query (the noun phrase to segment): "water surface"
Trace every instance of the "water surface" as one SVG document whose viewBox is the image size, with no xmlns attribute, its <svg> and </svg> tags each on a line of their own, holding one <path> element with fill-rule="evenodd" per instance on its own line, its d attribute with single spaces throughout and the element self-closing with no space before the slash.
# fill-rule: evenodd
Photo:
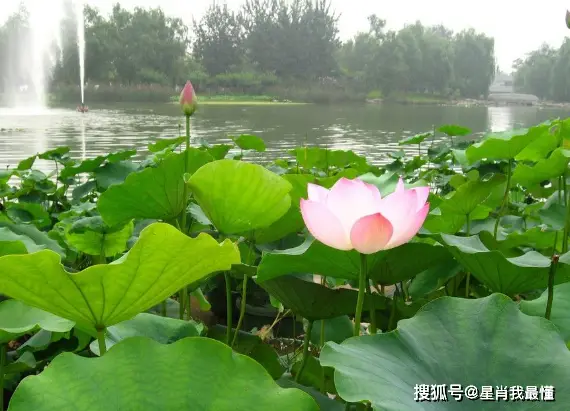
<svg viewBox="0 0 570 411">
<path fill-rule="evenodd" d="M 202 106 L 192 119 L 192 135 L 194 140 L 202 138 L 212 143 L 227 142 L 233 134 L 251 133 L 258 135 L 266 141 L 269 158 L 286 155 L 287 149 L 302 145 L 317 145 L 334 149 L 351 149 L 360 154 L 365 154 L 374 164 L 384 163 L 385 153 L 399 149 L 398 143 L 403 137 L 430 130 L 436 125 L 453 123 L 471 128 L 476 136 L 489 131 L 500 131 L 515 127 L 527 127 L 551 118 L 570 116 L 570 110 L 550 109 L 535 107 L 462 107 L 419 106 L 364 105 L 332 106 L 309 105 L 303 106 L 270 105 L 266 106 Z M 73 158 L 89 158 L 106 153 L 111 150 L 136 148 L 143 156 L 148 144 L 157 138 L 174 137 L 183 132 L 183 119 L 177 105 L 170 104 L 156 105 L 117 105 L 92 106 L 87 114 L 78 113 L 72 108 L 52 109 L 44 111 L 31 111 L 0 108 L 0 167 L 14 166 L 19 160 L 61 145 L 70 146 Z M 411 153 L 417 153 L 417 147 L 408 147 Z M 51 169 L 51 164 L 42 164 L 41 168 Z"/>
</svg>

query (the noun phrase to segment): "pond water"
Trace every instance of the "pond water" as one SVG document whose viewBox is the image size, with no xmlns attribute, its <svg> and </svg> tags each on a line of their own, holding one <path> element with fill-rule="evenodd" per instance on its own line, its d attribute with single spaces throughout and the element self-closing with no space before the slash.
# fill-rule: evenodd
<svg viewBox="0 0 570 411">
<path fill-rule="evenodd" d="M 211 143 L 227 142 L 230 136 L 248 133 L 259 135 L 266 141 L 268 152 L 264 157 L 269 158 L 286 155 L 287 149 L 306 144 L 324 146 L 334 149 L 351 149 L 360 154 L 366 154 L 372 163 L 381 164 L 386 153 L 399 149 L 397 144 L 403 137 L 430 130 L 434 125 L 457 124 L 471 128 L 477 136 L 489 131 L 500 131 L 515 127 L 527 127 L 551 118 L 570 116 L 570 110 L 548 109 L 537 107 L 454 107 L 383 105 L 364 105 L 332 106 L 307 105 L 303 106 L 272 105 L 258 106 L 202 106 L 192 119 L 192 135 L 194 140 L 204 139 Z M 124 105 L 91 106 L 87 114 L 78 113 L 72 108 L 51 109 L 39 112 L 0 108 L 0 167 L 13 166 L 19 161 L 37 153 L 62 145 L 70 146 L 73 158 L 90 158 L 113 150 L 136 148 L 143 155 L 146 151 L 147 144 L 157 138 L 173 137 L 183 132 L 183 119 L 176 104 L 151 105 Z M 417 147 L 410 147 L 411 153 L 417 153 Z M 48 163 L 40 168 L 51 168 Z"/>
</svg>

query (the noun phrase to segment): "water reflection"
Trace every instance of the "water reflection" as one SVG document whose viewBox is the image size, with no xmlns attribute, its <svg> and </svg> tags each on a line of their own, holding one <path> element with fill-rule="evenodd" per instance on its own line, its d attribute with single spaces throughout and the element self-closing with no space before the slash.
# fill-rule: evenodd
<svg viewBox="0 0 570 411">
<path fill-rule="evenodd" d="M 476 136 L 489 131 L 499 131 L 515 127 L 525 127 L 556 117 L 570 115 L 568 111 L 541 109 L 534 107 L 452 107 L 371 105 L 337 106 L 309 106 L 254 106 L 248 107 L 224 106 L 202 106 L 192 121 L 192 143 L 203 139 L 213 144 L 232 141 L 230 137 L 244 133 L 257 134 L 266 141 L 267 153 L 262 157 L 269 158 L 286 155 L 289 149 L 303 145 L 317 145 L 334 149 L 351 149 L 366 156 L 375 164 L 386 162 L 385 154 L 403 148 L 411 155 L 417 154 L 417 147 L 398 146 L 398 142 L 404 137 L 431 130 L 436 126 L 444 124 L 458 124 L 471 128 Z M 36 153 L 64 145 L 71 146 L 71 157 L 82 159 L 104 154 L 111 150 L 136 148 L 140 153 L 139 158 L 145 154 L 147 145 L 157 138 L 171 138 L 184 133 L 184 120 L 176 105 L 169 104 L 149 106 L 144 105 L 98 106 L 90 104 L 90 112 L 83 114 L 71 109 L 51 110 L 41 113 L 17 112 L 0 109 L 0 166 L 15 166 L 17 162 Z M 44 166 L 50 171 L 54 164 L 50 162 Z"/>
<path fill-rule="evenodd" d="M 488 107 L 488 118 L 489 128 L 491 132 L 500 132 L 505 131 L 511 127 L 512 123 L 512 109 L 509 107 Z"/>
</svg>

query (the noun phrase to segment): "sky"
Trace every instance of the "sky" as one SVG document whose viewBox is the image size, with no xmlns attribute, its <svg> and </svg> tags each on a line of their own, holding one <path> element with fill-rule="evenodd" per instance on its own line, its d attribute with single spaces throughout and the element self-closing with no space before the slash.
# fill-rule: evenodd
<svg viewBox="0 0 570 411">
<path fill-rule="evenodd" d="M 566 35 L 570 35 L 570 31 L 565 24 L 566 9 L 570 7 L 570 0 L 474 0 L 470 1 L 460 0 L 331 0 L 333 9 L 340 15 L 339 26 L 341 39 L 347 39 L 368 28 L 367 16 L 375 14 L 386 20 L 389 29 L 398 29 L 419 19 L 425 25 L 443 24 L 455 31 L 471 27 L 495 38 L 495 50 L 499 66 L 504 71 L 511 71 L 512 61 L 537 48 L 544 42 L 558 48 Z M 199 19 L 213 0 L 121 0 L 121 6 L 131 9 L 136 6 L 147 7 L 161 6 L 167 14 L 181 18 L 190 25 L 192 18 Z M 16 9 L 21 0 L 0 0 L 0 22 Z M 109 13 L 116 0 L 85 0 L 88 4 L 98 7 L 103 13 Z M 216 0 L 233 8 L 238 8 L 245 0 Z M 24 0 L 24 4 L 35 1 L 50 2 L 54 0 Z"/>
</svg>

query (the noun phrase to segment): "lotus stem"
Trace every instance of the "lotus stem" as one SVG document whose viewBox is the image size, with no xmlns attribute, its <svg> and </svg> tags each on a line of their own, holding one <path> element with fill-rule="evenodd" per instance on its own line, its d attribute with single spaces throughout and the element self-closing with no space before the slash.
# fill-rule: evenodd
<svg viewBox="0 0 570 411">
<path fill-rule="evenodd" d="M 225 283 L 226 295 L 226 301 L 227 319 L 226 323 L 227 327 L 226 334 L 226 343 L 230 347 L 233 322 L 233 309 L 231 289 L 231 278 L 229 272 L 224 272 Z"/>
<path fill-rule="evenodd" d="M 551 316 L 553 300 L 554 286 L 554 280 L 558 262 L 559 260 L 559 255 L 555 254 L 552 257 L 549 273 L 548 284 L 548 293 L 546 309 L 545 314 L 545 318 L 550 321 Z"/>
<path fill-rule="evenodd" d="M 320 346 L 323 347 L 325 343 L 325 322 L 322 318 L 320 321 Z M 321 285 L 325 287 L 326 287 L 326 276 L 321 275 Z"/>
<path fill-rule="evenodd" d="M 470 292 L 470 281 L 471 273 L 468 271 L 466 274 L 466 281 L 465 298 L 469 298 Z M 470 217 L 468 213 L 466 216 L 466 236 L 468 237 L 470 234 Z"/>
<path fill-rule="evenodd" d="M 105 339 L 105 333 L 106 329 L 104 328 L 97 328 L 97 338 L 99 347 L 100 355 L 101 356 L 103 356 L 107 351 Z"/>
<path fill-rule="evenodd" d="M 237 338 L 245 316 L 246 304 L 246 298 L 248 281 L 248 277 L 244 274 L 242 286 L 242 294 L 240 304 L 240 313 L 238 321 L 236 328 L 231 345 L 232 349 L 237 341 Z"/>
<path fill-rule="evenodd" d="M 161 315 L 164 317 L 168 316 L 167 315 L 167 302 L 165 299 L 161 304 Z"/>
<path fill-rule="evenodd" d="M 303 372 L 307 362 L 309 354 L 310 337 L 312 332 L 313 325 L 313 321 L 309 321 L 305 334 L 303 342 L 303 346 L 302 361 L 300 368 L 295 378 L 295 382 L 298 382 Z"/>
<path fill-rule="evenodd" d="M 246 273 L 244 276 L 242 286 L 242 292 L 240 306 L 240 313 L 237 326 L 234 334 L 231 346 L 233 348 L 237 340 L 237 338 L 245 316 L 247 291 L 248 279 Z M 252 241 L 251 239 L 249 243 L 248 254 L 246 264 L 250 264 L 251 262 L 252 254 L 254 246 L 253 237 L 254 239 L 254 234 L 252 231 L 251 235 Z"/>
<path fill-rule="evenodd" d="M 183 181 L 183 207 L 181 219 L 181 223 L 179 228 L 182 233 L 186 234 L 187 228 L 186 219 L 187 221 L 187 208 L 188 188 L 187 184 L 184 180 L 184 177 L 187 172 L 189 158 L 190 136 L 190 115 L 186 115 L 186 145 L 184 167 L 184 173 L 182 177 Z M 187 287 L 184 287 L 179 293 L 179 302 L 180 306 L 179 313 L 179 317 L 182 321 L 184 319 L 184 315 L 186 298 L 188 291 Z"/>
<path fill-rule="evenodd" d="M 4 410 L 4 390 L 5 370 L 7 350 L 7 345 L 5 344 L 0 344 L 0 410 Z"/>
<path fill-rule="evenodd" d="M 376 313 L 374 295 L 370 286 L 370 281 L 368 278 L 367 283 L 367 289 L 369 297 L 370 318 L 370 322 L 369 333 L 372 334 L 377 334 Z"/>
<path fill-rule="evenodd" d="M 396 315 L 396 307 L 397 297 L 399 292 L 396 286 L 392 299 L 392 303 L 388 327 L 387 331 L 391 331 L 394 328 Z"/>
<path fill-rule="evenodd" d="M 367 255 L 360 253 L 360 263 L 359 286 L 356 309 L 355 315 L 354 332 L 354 336 L 359 336 L 360 332 L 361 318 L 364 300 L 364 295 L 366 286 L 367 272 Z"/>
<path fill-rule="evenodd" d="M 567 174 L 565 171 L 563 178 L 564 198 L 564 202 L 566 206 L 566 213 L 564 229 L 564 234 L 562 248 L 562 253 L 566 253 L 568 250 L 568 237 L 570 234 L 570 205 L 568 202 L 568 186 L 566 182 L 567 178 Z"/>
<path fill-rule="evenodd" d="M 500 220 L 506 207 L 508 206 L 508 198 L 510 190 L 511 184 L 512 169 L 513 161 L 511 158 L 508 163 L 507 176 L 507 181 L 505 190 L 503 198 L 497 219 L 495 223 L 494 230 L 494 238 L 497 239 L 498 229 L 500 222 Z"/>
</svg>

